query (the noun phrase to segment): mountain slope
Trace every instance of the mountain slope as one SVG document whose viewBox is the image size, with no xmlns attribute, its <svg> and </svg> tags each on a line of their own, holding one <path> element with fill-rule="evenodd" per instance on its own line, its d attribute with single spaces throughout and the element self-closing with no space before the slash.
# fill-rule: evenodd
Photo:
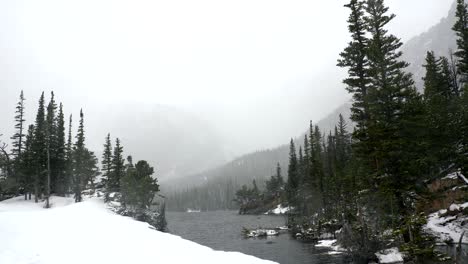
<svg viewBox="0 0 468 264">
<path fill-rule="evenodd" d="M 455 33 L 451 30 L 455 22 L 456 1 L 454 1 L 447 17 L 443 18 L 439 23 L 432 27 L 427 31 L 411 39 L 402 47 L 403 55 L 402 59 L 410 63 L 408 70 L 409 72 L 413 73 L 415 82 L 419 90 L 421 91 L 423 87 L 423 81 L 422 79 L 425 73 L 424 67 L 421 66 L 425 64 L 425 59 L 427 51 L 434 51 L 437 56 L 444 56 L 449 57 L 449 54 L 456 49 L 456 38 Z"/>
</svg>

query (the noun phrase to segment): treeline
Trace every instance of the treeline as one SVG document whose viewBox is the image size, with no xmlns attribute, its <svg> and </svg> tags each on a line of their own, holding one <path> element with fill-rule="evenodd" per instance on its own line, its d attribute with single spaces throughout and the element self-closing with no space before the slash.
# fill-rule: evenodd
<svg viewBox="0 0 468 264">
<path fill-rule="evenodd" d="M 313 125 L 298 152 L 291 140 L 286 194 L 289 205 L 294 208 L 289 215 L 289 222 L 292 226 L 305 227 L 316 227 L 323 223 L 338 222 L 343 234 L 341 243 L 365 257 L 373 257 L 373 253 L 385 246 L 395 244 L 419 261 L 433 253 L 429 237 L 422 230 L 424 219 L 418 206 L 430 200 L 426 183 L 458 170 L 466 175 L 468 171 L 468 16 L 467 7 L 463 0 L 457 0 L 457 21 L 453 28 L 458 38 L 458 49 L 451 58 L 439 57 L 429 51 L 426 58 L 423 94 L 417 92 L 411 75 L 404 70 L 409 64 L 399 59 L 402 54 L 399 50 L 402 44 L 398 38 L 388 32 L 386 27 L 396 16 L 389 14 L 383 0 L 351 0 L 346 6 L 351 12 L 348 22 L 351 39 L 347 47 L 340 55 L 338 66 L 348 69 L 348 76 L 344 81 L 348 91 L 353 95 L 352 120 L 356 125 L 353 133 L 348 133 L 346 124 L 342 117 L 333 134 L 322 135 L 318 128 Z"/>
<path fill-rule="evenodd" d="M 157 222 L 159 226 L 165 227 L 164 215 L 156 214 L 146 210 L 150 209 L 159 190 L 159 186 L 156 179 L 152 177 L 154 170 L 145 160 L 133 164 L 132 156 L 128 156 L 126 163 L 123 154 L 123 148 L 119 139 L 115 139 L 115 146 L 112 146 L 110 134 L 106 136 L 102 160 L 102 172 L 99 168 L 98 160 L 94 153 L 87 148 L 86 143 L 84 119 L 84 112 L 80 111 L 78 127 L 73 138 L 72 115 L 68 117 L 68 125 L 66 125 L 63 103 L 57 104 L 53 91 L 46 105 L 44 93 L 40 96 L 35 122 L 28 126 L 25 117 L 25 97 L 22 91 L 16 107 L 15 124 L 15 132 L 11 139 L 13 140 L 11 153 L 8 149 L 8 144 L 4 143 L 0 145 L 2 152 L 0 156 L 0 200 L 22 194 L 25 199 L 31 199 L 34 194 L 35 203 L 45 199 L 47 209 L 51 206 L 49 199 L 50 195 L 67 196 L 73 195 L 75 202 L 83 201 L 83 195 L 104 194 L 107 201 L 113 200 L 119 204 L 117 211 L 147 222 Z"/>
<path fill-rule="evenodd" d="M 6 161 L 1 165 L 6 177 L 2 183 L 2 193 L 12 195 L 24 194 L 25 199 L 30 199 L 33 193 L 36 202 L 44 198 L 46 202 L 46 207 L 50 207 L 49 198 L 52 193 L 62 196 L 73 194 L 76 202 L 82 201 L 82 194 L 85 189 L 95 189 L 95 179 L 99 174 L 98 161 L 93 152 L 86 147 L 85 141 L 84 114 L 80 111 L 78 128 L 75 138 L 72 137 L 72 116 L 69 117 L 68 132 L 66 134 L 66 124 L 62 102 L 57 106 L 53 91 L 46 106 L 44 93 L 40 96 L 35 122 L 27 126 L 25 118 L 25 97 L 22 91 L 16 107 L 15 126 L 15 133 L 12 137 L 13 142 L 11 153 L 6 150 L 8 145 L 4 144 L 3 156 Z"/>
<path fill-rule="evenodd" d="M 238 205 L 234 201 L 235 191 L 240 188 L 240 185 L 235 181 L 228 179 L 219 179 L 219 180 L 211 182 L 198 186 L 184 189 L 168 191 L 164 191 L 167 195 L 167 209 L 173 211 L 185 211 L 188 209 L 193 209 L 205 211 L 224 210 L 233 210 L 238 209 Z"/>
</svg>

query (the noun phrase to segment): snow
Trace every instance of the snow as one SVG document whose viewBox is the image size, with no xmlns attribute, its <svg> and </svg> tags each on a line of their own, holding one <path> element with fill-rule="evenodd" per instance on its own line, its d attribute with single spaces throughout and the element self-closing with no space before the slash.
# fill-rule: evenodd
<svg viewBox="0 0 468 264">
<path fill-rule="evenodd" d="M 282 207 L 282 206 L 280 203 L 275 209 L 268 211 L 270 212 L 264 213 L 267 214 L 277 214 L 275 215 L 286 214 L 289 210 L 290 212 L 290 207 Z"/>
<path fill-rule="evenodd" d="M 460 208 L 460 206 L 456 204 L 452 204 L 451 206 L 450 204 L 449 211 L 458 211 Z"/>
<path fill-rule="evenodd" d="M 458 177 L 458 173 L 456 172 L 452 173 L 451 173 L 442 178 L 443 179 L 457 179 Z"/>
<path fill-rule="evenodd" d="M 455 173 L 451 173 L 441 179 L 455 179 L 459 178 L 463 180 L 467 185 L 468 183 L 468 179 L 460 172 L 453 172 Z"/>
<path fill-rule="evenodd" d="M 427 223 L 425 227 L 426 230 L 438 237 L 439 242 L 458 242 L 464 230 L 468 235 L 468 228 L 463 226 L 463 222 L 467 220 L 467 217 L 461 216 L 460 217 L 454 216 L 450 216 L 442 217 L 448 211 L 444 209 L 429 215 Z M 451 211 L 455 211 L 455 209 L 465 208 L 468 207 L 468 202 L 463 204 L 452 204 L 449 209 Z M 468 243 L 468 237 L 466 234 L 463 238 L 463 243 Z"/>
<path fill-rule="evenodd" d="M 331 251 L 327 253 L 331 255 L 338 254 L 342 254 L 345 250 L 335 243 L 338 241 L 335 239 L 331 240 L 319 240 L 315 247 L 320 247 L 329 248 L 333 251 Z"/>
<path fill-rule="evenodd" d="M 314 245 L 317 247 L 332 247 L 336 242 L 336 240 L 320 240 L 318 244 Z"/>
<path fill-rule="evenodd" d="M 403 263 L 404 261 L 402 253 L 399 252 L 398 248 L 394 247 L 396 248 L 392 248 L 381 251 L 375 254 L 379 260 L 379 263 Z"/>
<path fill-rule="evenodd" d="M 274 263 L 240 253 L 216 251 L 206 247 L 170 234 L 159 232 L 150 228 L 148 224 L 115 214 L 108 210 L 100 198 L 92 198 L 80 203 L 74 203 L 72 198 L 53 197 L 51 201 L 54 207 L 50 209 L 43 209 L 43 203 L 37 204 L 32 201 L 25 201 L 21 196 L 0 203 L 0 263 L 5 264 L 80 264 L 84 263 L 93 264 L 111 263 L 116 264 L 137 263 L 141 264 L 150 263 L 221 263 L 225 264 L 244 263 Z"/>
<path fill-rule="evenodd" d="M 458 172 L 458 176 L 462 179 L 463 179 L 466 184 L 468 184 L 468 180 L 463 174 L 459 173 Z"/>
</svg>

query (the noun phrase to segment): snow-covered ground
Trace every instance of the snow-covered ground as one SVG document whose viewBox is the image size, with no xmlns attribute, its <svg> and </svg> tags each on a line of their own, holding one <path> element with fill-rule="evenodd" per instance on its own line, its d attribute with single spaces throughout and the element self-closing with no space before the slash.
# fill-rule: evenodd
<svg viewBox="0 0 468 264">
<path fill-rule="evenodd" d="M 458 243 L 461 235 L 465 232 L 463 239 L 463 243 L 468 243 L 468 227 L 463 223 L 468 221 L 468 217 L 456 215 L 452 216 L 443 216 L 447 214 L 447 210 L 445 209 L 429 215 L 427 224 L 424 228 L 439 238 L 439 242 L 451 242 Z M 453 211 L 458 211 L 468 207 L 468 202 L 463 204 L 452 204 L 448 210 Z"/>
<path fill-rule="evenodd" d="M 25 201 L 21 196 L 0 203 L 0 264 L 84 264 L 101 264 L 106 263 L 119 264 L 136 263 L 140 264 L 149 263 L 208 263 L 238 264 L 274 263 L 240 253 L 216 251 L 209 248 L 181 238 L 176 236 L 156 231 L 150 228 L 148 224 L 115 214 L 109 211 L 100 198 L 94 198 L 75 204 L 71 198 L 52 197 L 51 201 L 53 209 L 44 209 L 42 204 L 36 204 L 32 201 Z"/>
</svg>

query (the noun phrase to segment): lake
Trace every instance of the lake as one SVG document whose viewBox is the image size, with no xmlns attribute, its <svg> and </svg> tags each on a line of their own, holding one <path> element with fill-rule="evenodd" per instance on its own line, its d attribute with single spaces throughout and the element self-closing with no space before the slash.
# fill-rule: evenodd
<svg viewBox="0 0 468 264">
<path fill-rule="evenodd" d="M 243 238 L 241 231 L 243 227 L 250 228 L 254 228 L 263 227 L 268 228 L 284 226 L 286 219 L 282 216 L 276 216 L 262 215 L 258 216 L 246 215 L 238 215 L 236 211 L 215 211 L 211 212 L 193 213 L 171 212 L 167 212 L 166 216 L 170 233 L 180 236 L 184 238 L 217 250 L 228 251 L 235 251 L 284 264 L 345 263 L 343 255 L 331 255 L 327 248 L 316 248 L 312 243 L 303 243 L 295 240 L 287 233 L 278 236 L 259 239 L 247 239 Z"/>
</svg>

